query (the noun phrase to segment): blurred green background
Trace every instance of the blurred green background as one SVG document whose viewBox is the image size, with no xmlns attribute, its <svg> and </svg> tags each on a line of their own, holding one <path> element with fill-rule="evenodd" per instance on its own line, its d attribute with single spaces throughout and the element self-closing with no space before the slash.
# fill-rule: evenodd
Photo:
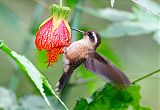
<svg viewBox="0 0 160 110">
<path fill-rule="evenodd" d="M 149 0 L 140 0 L 145 3 L 158 10 L 158 14 L 157 15 L 147 11 L 140 7 L 130 0 L 116 0 L 113 8 L 111 8 L 109 0 L 63 0 L 63 5 L 71 7 L 72 11 L 71 15 L 69 17 L 69 22 L 72 27 L 78 28 L 84 30 L 97 30 L 101 35 L 103 40 L 101 45 L 97 51 L 101 53 L 103 56 L 107 57 L 116 65 L 127 74 L 132 81 L 142 76 L 160 68 L 160 24 L 158 16 L 160 11 L 160 1 L 156 0 L 150 0 L 154 3 L 152 5 Z M 60 77 L 63 72 L 63 66 L 60 66 L 64 63 L 61 60 L 56 64 L 49 68 L 47 66 L 44 62 L 46 61 L 45 56 L 45 52 L 39 52 L 35 46 L 34 41 L 36 32 L 40 24 L 46 19 L 50 16 L 50 11 L 49 6 L 54 3 L 60 4 L 58 0 L 0 0 L 0 39 L 5 41 L 8 46 L 9 47 L 14 50 L 21 54 L 23 54 L 33 62 L 36 66 L 47 78 L 54 88 L 56 83 Z M 17 67 L 13 61 L 4 52 L 0 51 L 0 86 L 11 89 L 16 93 L 17 97 L 24 96 L 30 94 L 37 94 L 37 90 L 30 79 L 21 73 L 22 73 Z M 61 96 L 63 101 L 67 104 L 69 108 L 73 108 L 75 104 L 78 97 L 83 96 L 89 97 L 96 89 L 103 87 L 105 81 L 101 78 L 93 74 L 82 67 L 81 67 L 75 71 L 70 81 L 71 83 L 64 91 Z M 141 90 L 142 98 L 141 103 L 145 105 L 150 106 L 155 110 L 160 110 L 160 75 L 156 74 L 137 83 L 141 85 Z M 72 42 L 83 37 L 76 33 L 72 33 Z"/>
</svg>

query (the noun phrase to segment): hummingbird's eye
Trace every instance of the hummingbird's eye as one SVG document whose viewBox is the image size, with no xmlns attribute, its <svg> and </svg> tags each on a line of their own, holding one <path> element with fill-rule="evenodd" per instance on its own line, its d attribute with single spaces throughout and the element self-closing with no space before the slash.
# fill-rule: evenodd
<svg viewBox="0 0 160 110">
<path fill-rule="evenodd" d="M 88 32 L 88 36 L 92 39 L 94 39 L 94 37 L 93 32 Z"/>
</svg>

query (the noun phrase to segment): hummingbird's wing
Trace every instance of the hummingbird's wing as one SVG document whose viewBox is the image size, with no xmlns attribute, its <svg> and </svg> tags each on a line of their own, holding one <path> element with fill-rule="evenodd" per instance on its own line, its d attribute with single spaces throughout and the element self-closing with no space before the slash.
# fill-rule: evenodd
<svg viewBox="0 0 160 110">
<path fill-rule="evenodd" d="M 119 86 L 126 86 L 131 85 L 131 83 L 126 75 L 121 71 L 114 65 L 109 61 L 104 58 L 96 52 L 92 54 L 91 57 L 90 57 L 84 62 L 84 66 L 89 70 L 95 73 L 99 73 L 100 74 L 110 81 Z"/>
<path fill-rule="evenodd" d="M 80 59 L 74 62 L 71 62 L 67 64 L 66 62 L 64 65 L 64 72 L 60 78 L 57 84 L 56 83 L 56 87 L 55 91 L 58 93 L 60 93 L 66 85 L 68 82 L 74 70 L 83 63 L 86 59 L 84 58 L 85 59 Z"/>
</svg>

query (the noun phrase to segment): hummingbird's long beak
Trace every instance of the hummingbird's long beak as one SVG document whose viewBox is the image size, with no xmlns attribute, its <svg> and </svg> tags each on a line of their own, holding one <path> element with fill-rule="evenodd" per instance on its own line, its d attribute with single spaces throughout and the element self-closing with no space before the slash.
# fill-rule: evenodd
<svg viewBox="0 0 160 110">
<path fill-rule="evenodd" d="M 84 34 L 84 31 L 78 29 L 72 28 L 71 29 Z"/>
</svg>

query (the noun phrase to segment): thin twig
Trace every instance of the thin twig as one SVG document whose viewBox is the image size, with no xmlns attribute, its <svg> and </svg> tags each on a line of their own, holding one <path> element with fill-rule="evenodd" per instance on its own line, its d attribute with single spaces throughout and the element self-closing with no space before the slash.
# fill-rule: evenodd
<svg viewBox="0 0 160 110">
<path fill-rule="evenodd" d="M 160 69 L 157 70 L 152 72 L 146 75 L 139 78 L 132 82 L 132 84 L 134 84 L 150 76 L 155 74 L 156 73 L 160 72 Z"/>
</svg>

